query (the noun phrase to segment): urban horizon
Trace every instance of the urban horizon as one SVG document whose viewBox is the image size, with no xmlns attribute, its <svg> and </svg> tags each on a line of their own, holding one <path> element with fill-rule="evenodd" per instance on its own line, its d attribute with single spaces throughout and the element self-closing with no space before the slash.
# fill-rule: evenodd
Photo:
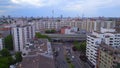
<svg viewBox="0 0 120 68">
<path fill-rule="evenodd" d="M 118 0 L 105 0 L 107 1 L 101 0 L 74 0 L 75 1 L 69 0 L 45 0 L 47 1 L 41 0 L 2 0 L 4 1 L 0 1 L 1 5 L 0 3 L 0 15 L 5 15 L 5 16 L 9 15 L 17 17 L 22 16 L 41 16 L 48 17 L 46 16 L 50 17 L 54 16 L 55 17 L 60 17 L 58 16 L 63 15 L 65 17 L 79 17 L 83 16 L 88 17 L 97 17 L 101 16 L 102 18 L 102 16 L 107 17 L 120 17 L 119 12 L 120 12 L 119 8 L 120 10 L 120 1 Z"/>
</svg>

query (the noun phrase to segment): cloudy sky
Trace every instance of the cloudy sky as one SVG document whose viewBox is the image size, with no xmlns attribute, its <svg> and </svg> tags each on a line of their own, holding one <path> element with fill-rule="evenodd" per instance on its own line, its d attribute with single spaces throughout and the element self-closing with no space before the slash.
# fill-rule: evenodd
<svg viewBox="0 0 120 68">
<path fill-rule="evenodd" d="M 112 17 L 119 17 L 120 15 L 120 0 L 0 0 L 0 15 L 4 15 L 21 16 L 51 16 L 49 17 L 53 16 L 53 12 L 54 14 L 54 16 L 61 16 L 59 15 L 68 16 L 74 17 L 77 16 L 82 16 L 84 13 L 84 16 L 93 17 L 99 16 Z"/>
</svg>

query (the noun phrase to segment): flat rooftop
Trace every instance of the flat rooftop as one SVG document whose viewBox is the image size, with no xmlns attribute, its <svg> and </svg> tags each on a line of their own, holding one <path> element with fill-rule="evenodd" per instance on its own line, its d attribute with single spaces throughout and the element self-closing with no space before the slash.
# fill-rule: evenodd
<svg viewBox="0 0 120 68">
<path fill-rule="evenodd" d="M 34 55 L 42 53 L 47 53 L 48 51 L 48 43 L 47 45 L 48 40 L 46 39 L 36 39 L 38 40 L 33 40 L 33 42 L 29 44 L 33 44 L 31 45 L 29 45 L 28 49 L 31 51 L 28 51 L 28 55 Z"/>
<path fill-rule="evenodd" d="M 55 68 L 55 65 L 53 59 L 52 59 L 39 55 L 40 56 L 28 57 L 24 57 L 22 63 L 21 61 L 17 68 Z"/>
<path fill-rule="evenodd" d="M 36 40 L 32 40 L 31 43 L 30 42 L 27 48 L 26 48 L 28 51 L 26 55 L 24 56 L 23 57 L 23 61 L 20 63 L 19 64 L 17 68 L 55 68 L 55 67 L 52 51 L 51 46 L 47 39 L 38 39 Z"/>
</svg>

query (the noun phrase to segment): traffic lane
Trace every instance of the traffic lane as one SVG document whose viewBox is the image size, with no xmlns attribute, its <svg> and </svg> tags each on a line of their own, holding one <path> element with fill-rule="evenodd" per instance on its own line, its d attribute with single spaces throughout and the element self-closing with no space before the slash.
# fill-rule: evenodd
<svg viewBox="0 0 120 68">
<path fill-rule="evenodd" d="M 70 52 L 69 58 L 70 58 L 75 67 L 76 68 L 83 68 L 81 64 L 80 63 L 79 58 L 74 55 Z"/>
<path fill-rule="evenodd" d="M 66 52 L 68 58 L 70 58 L 71 62 L 74 64 L 75 68 L 82 68 L 80 63 L 79 62 L 78 58 L 77 60 L 76 58 L 71 52 L 71 48 L 66 47 L 65 46 L 66 50 L 67 54 Z"/>
<path fill-rule="evenodd" d="M 64 54 L 64 50 L 63 45 L 53 45 L 56 51 L 58 51 L 58 56 L 56 58 L 56 62 L 57 66 L 56 64 L 57 68 L 68 68 L 68 65 L 65 58 Z"/>
<path fill-rule="evenodd" d="M 82 68 L 78 61 L 76 60 L 78 59 L 74 59 L 72 63 L 74 64 L 75 68 Z"/>
<path fill-rule="evenodd" d="M 61 62 L 59 63 L 63 65 L 63 68 L 68 68 L 68 67 L 64 54 L 64 47 L 63 46 L 59 46 L 59 51 L 58 60 Z"/>
<path fill-rule="evenodd" d="M 72 59 L 73 61 L 74 66 L 75 64 L 75 68 L 84 68 L 82 64 L 80 62 L 79 56 L 76 56 L 72 50 L 72 48 L 68 47 L 67 46 L 66 50 L 68 54 L 68 57 Z"/>
<path fill-rule="evenodd" d="M 87 62 L 83 61 L 80 59 L 78 60 L 80 60 L 84 67 L 85 68 L 91 68 Z M 79 59 L 80 54 L 79 52 L 75 52 L 75 54 Z"/>
</svg>

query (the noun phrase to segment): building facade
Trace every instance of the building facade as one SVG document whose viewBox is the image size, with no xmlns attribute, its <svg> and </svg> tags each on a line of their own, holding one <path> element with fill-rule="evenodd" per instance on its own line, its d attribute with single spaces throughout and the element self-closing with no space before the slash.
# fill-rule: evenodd
<svg viewBox="0 0 120 68">
<path fill-rule="evenodd" d="M 12 31 L 14 43 L 14 47 L 15 51 L 23 51 L 24 48 L 26 44 L 29 40 L 30 39 L 34 38 L 35 34 L 35 29 L 33 24 L 28 24 L 30 25 L 26 25 L 22 26 L 18 25 L 12 28 Z"/>
<path fill-rule="evenodd" d="M 101 42 L 103 42 L 108 45 L 114 48 L 120 48 L 120 42 L 119 44 L 120 40 L 120 33 L 118 33 L 114 30 L 116 29 L 107 29 L 101 28 L 101 31 L 99 32 L 95 31 L 90 35 L 87 36 L 87 44 L 86 51 L 86 55 L 89 61 L 93 64 L 95 68 L 97 68 L 97 63 L 98 65 L 97 61 L 98 57 L 98 49 L 100 46 Z"/>
<path fill-rule="evenodd" d="M 120 64 L 120 51 L 119 50 L 120 48 L 116 49 L 111 46 L 107 45 L 104 43 L 100 44 L 100 46 L 98 52 L 98 68 L 119 68 L 118 64 Z"/>
<path fill-rule="evenodd" d="M 4 49 L 3 48 L 3 40 L 4 39 L 0 38 L 0 50 Z"/>
</svg>

